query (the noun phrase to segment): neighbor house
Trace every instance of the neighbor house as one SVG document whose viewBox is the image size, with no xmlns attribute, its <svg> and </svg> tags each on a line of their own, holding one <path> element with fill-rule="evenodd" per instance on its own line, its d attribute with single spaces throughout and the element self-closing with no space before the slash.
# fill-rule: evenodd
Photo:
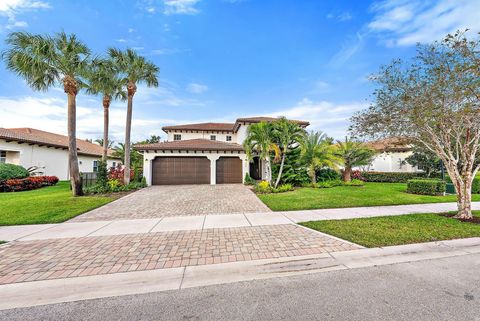
<svg viewBox="0 0 480 321">
<path fill-rule="evenodd" d="M 10 163 L 20 165 L 26 168 L 36 168 L 36 173 L 40 175 L 56 176 L 61 180 L 69 180 L 68 152 L 68 137 L 66 136 L 31 128 L 0 128 L 0 163 Z M 102 157 L 102 146 L 83 140 L 77 138 L 77 149 L 80 172 L 95 172 Z M 120 159 L 112 155 L 113 150 L 109 150 L 107 165 L 113 167 L 120 163 Z"/>
<path fill-rule="evenodd" d="M 405 140 L 398 138 L 388 138 L 369 142 L 368 145 L 378 153 L 370 165 L 361 167 L 361 169 L 365 171 L 388 172 L 421 172 L 422 170 L 407 163 L 405 160 L 413 153 L 412 148 L 412 144 Z"/>
<path fill-rule="evenodd" d="M 254 156 L 252 160 L 248 159 L 242 144 L 247 136 L 247 128 L 252 124 L 264 121 L 269 122 L 279 119 L 270 117 L 250 117 L 237 119 L 234 123 L 203 123 L 168 126 L 162 128 L 167 134 L 167 141 L 153 144 L 137 145 L 133 147 L 144 155 L 144 166 L 143 173 L 149 185 L 205 184 L 242 183 L 247 172 L 253 179 L 264 179 L 264 161 Z M 303 127 L 309 126 L 308 121 L 294 121 Z"/>
</svg>

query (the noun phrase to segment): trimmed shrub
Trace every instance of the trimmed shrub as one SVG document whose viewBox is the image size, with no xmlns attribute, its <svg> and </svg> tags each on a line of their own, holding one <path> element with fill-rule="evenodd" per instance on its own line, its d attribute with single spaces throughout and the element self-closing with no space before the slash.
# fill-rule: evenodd
<svg viewBox="0 0 480 321">
<path fill-rule="evenodd" d="M 412 179 L 407 182 L 407 193 L 425 195 L 432 195 L 436 196 L 445 194 L 446 188 L 446 182 L 442 180 L 434 179 Z"/>
<path fill-rule="evenodd" d="M 353 179 L 349 182 L 344 182 L 343 186 L 364 186 L 365 182 L 361 180 L 357 179 Z"/>
<path fill-rule="evenodd" d="M 328 181 L 339 180 L 341 177 L 340 173 L 332 169 L 328 168 L 323 168 L 321 169 L 316 171 L 316 176 L 317 182 L 323 182 Z"/>
<path fill-rule="evenodd" d="M 270 193 L 272 189 L 269 182 L 265 181 L 262 181 L 255 185 L 255 191 L 258 193 Z"/>
<path fill-rule="evenodd" d="M 256 181 L 252 178 L 251 177 L 248 173 L 245 174 L 244 183 L 246 185 L 255 185 L 256 183 Z"/>
<path fill-rule="evenodd" d="M 107 184 L 104 186 L 97 184 L 88 187 L 83 190 L 87 194 L 101 194 L 130 191 L 143 188 L 147 186 L 145 178 L 142 178 L 140 182 L 134 181 L 126 185 L 123 185 L 121 180 L 114 179 L 108 180 Z"/>
<path fill-rule="evenodd" d="M 478 176 L 474 178 L 472 184 L 472 194 L 480 194 L 480 176 L 479 178 Z"/>
<path fill-rule="evenodd" d="M 21 166 L 13 164 L 0 163 L 0 180 L 15 179 L 19 179 L 29 177 L 30 174 L 29 174 L 28 170 Z"/>
<path fill-rule="evenodd" d="M 46 186 L 51 186 L 57 184 L 59 180 L 56 176 L 37 176 L 35 177 L 30 177 L 19 179 L 14 179 L 0 180 L 0 192 L 13 192 L 26 191 L 40 188 Z"/>
<path fill-rule="evenodd" d="M 362 174 L 364 181 L 369 182 L 374 182 L 397 183 L 407 183 L 409 179 L 426 178 L 426 173 L 421 172 L 417 173 L 413 172 L 363 172 Z"/>
</svg>

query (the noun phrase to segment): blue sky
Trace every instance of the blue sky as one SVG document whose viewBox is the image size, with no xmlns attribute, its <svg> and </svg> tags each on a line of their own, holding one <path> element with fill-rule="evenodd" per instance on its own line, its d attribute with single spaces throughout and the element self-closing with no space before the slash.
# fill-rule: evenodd
<svg viewBox="0 0 480 321">
<path fill-rule="evenodd" d="M 212 121 L 230 122 L 239 117 L 263 115 L 285 116 L 310 121 L 313 130 L 321 130 L 338 139 L 345 135 L 351 114 L 368 106 L 373 88 L 367 77 L 381 65 L 396 57 L 405 58 L 413 56 L 416 42 L 429 42 L 457 29 L 467 27 L 475 31 L 480 31 L 480 0 L 393 0 L 371 1 L 269 0 L 131 0 L 108 1 L 0 0 L 0 49 L 5 49 L 4 40 L 8 32 L 21 30 L 37 33 L 52 33 L 62 30 L 76 34 L 96 53 L 104 53 L 108 47 L 133 48 L 161 67 L 159 88 L 139 87 L 134 103 L 133 140 L 140 140 L 152 134 L 164 135 L 160 127 L 171 124 Z M 66 99 L 60 87 L 45 93 L 34 93 L 22 80 L 7 70 L 2 62 L 0 72 L 0 127 L 32 127 L 66 134 Z M 98 98 L 80 93 L 78 97 L 78 136 L 84 138 L 101 138 L 102 115 L 101 102 Z M 111 134 L 116 142 L 123 140 L 125 116 L 125 103 L 113 103 L 111 114 Z"/>
</svg>

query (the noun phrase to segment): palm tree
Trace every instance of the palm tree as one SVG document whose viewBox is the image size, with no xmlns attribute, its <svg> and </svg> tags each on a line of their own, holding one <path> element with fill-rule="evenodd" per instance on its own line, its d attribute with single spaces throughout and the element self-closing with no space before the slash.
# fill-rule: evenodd
<svg viewBox="0 0 480 321">
<path fill-rule="evenodd" d="M 79 196 L 83 194 L 80 178 L 76 142 L 76 97 L 82 85 L 81 76 L 87 68 L 91 50 L 73 34 L 68 35 L 63 32 L 57 33 L 53 37 L 33 34 L 25 32 L 13 32 L 8 35 L 6 42 L 9 47 L 2 53 L 2 57 L 7 64 L 7 68 L 26 80 L 27 84 L 33 89 L 39 91 L 46 91 L 54 85 L 63 85 L 64 92 L 67 94 L 68 136 L 69 170 L 73 196 Z"/>
<path fill-rule="evenodd" d="M 158 87 L 158 79 L 159 67 L 148 61 L 143 57 L 138 55 L 134 50 L 130 49 L 123 51 L 113 48 L 109 48 L 109 54 L 117 69 L 122 75 L 123 84 L 126 84 L 127 92 L 127 111 L 125 135 L 125 156 L 124 163 L 126 167 L 124 173 L 124 183 L 127 184 L 130 182 L 130 166 L 129 168 L 131 153 L 130 155 L 131 145 L 130 137 L 131 131 L 132 112 L 133 104 L 133 96 L 135 95 L 137 88 L 137 84 L 144 83 L 149 87 Z"/>
<path fill-rule="evenodd" d="M 273 122 L 274 134 L 276 140 L 277 140 L 280 147 L 281 155 L 281 162 L 280 167 L 276 181 L 274 186 L 277 187 L 281 179 L 282 174 L 287 153 L 290 147 L 300 141 L 305 131 L 296 123 L 288 120 L 284 117 L 282 117 L 278 121 Z"/>
<path fill-rule="evenodd" d="M 327 135 L 321 132 L 312 132 L 314 131 L 304 134 L 303 138 L 300 143 L 301 149 L 300 159 L 306 166 L 312 183 L 316 183 L 316 170 L 324 167 L 337 168 L 342 159 L 335 155 L 334 147 L 331 139 L 327 137 Z"/>
<path fill-rule="evenodd" d="M 123 83 L 112 61 L 104 59 L 95 59 L 92 63 L 87 73 L 86 77 L 88 81 L 86 85 L 86 90 L 88 94 L 96 95 L 101 94 L 104 114 L 104 124 L 102 144 L 103 148 L 102 161 L 107 162 L 107 154 L 110 142 L 108 138 L 109 122 L 109 108 L 112 100 L 120 100 L 125 101 L 127 97 L 125 90 L 123 88 Z"/>
<path fill-rule="evenodd" d="M 104 146 L 104 138 L 97 138 L 99 139 L 95 139 L 94 142 L 95 142 L 101 146 Z M 110 149 L 112 148 L 115 143 L 113 140 L 108 139 L 107 142 L 107 148 Z"/>
<path fill-rule="evenodd" d="M 337 143 L 335 151 L 335 155 L 343 160 L 344 167 L 343 176 L 343 180 L 346 182 L 352 181 L 351 180 L 352 167 L 361 166 L 369 165 L 372 161 L 376 153 L 376 152 L 361 142 L 350 139 L 349 140 L 346 136 L 345 141 L 337 141 Z"/>
<path fill-rule="evenodd" d="M 271 184 L 272 177 L 271 172 L 271 153 L 274 152 L 274 160 L 278 161 L 280 157 L 280 151 L 279 146 L 275 144 L 274 139 L 273 126 L 271 123 L 263 122 L 258 123 L 250 125 L 247 131 L 247 136 L 244 141 L 243 145 L 246 151 L 248 158 L 251 159 L 254 153 L 266 162 L 265 163 L 266 180 Z"/>
</svg>

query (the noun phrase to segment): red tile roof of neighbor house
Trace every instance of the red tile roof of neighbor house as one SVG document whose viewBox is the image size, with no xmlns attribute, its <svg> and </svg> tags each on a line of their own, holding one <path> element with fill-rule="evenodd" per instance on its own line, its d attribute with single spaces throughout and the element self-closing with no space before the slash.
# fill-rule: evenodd
<svg viewBox="0 0 480 321">
<path fill-rule="evenodd" d="M 412 149 L 412 144 L 408 139 L 400 137 L 393 137 L 389 138 L 386 138 L 368 142 L 367 143 L 368 146 L 379 152 L 398 151 L 408 151 Z"/>
<path fill-rule="evenodd" d="M 68 136 L 57 134 L 40 130 L 31 128 L 0 128 L 0 138 L 9 141 L 17 141 L 15 142 L 43 145 L 50 147 L 63 148 L 68 148 Z M 102 146 L 81 139 L 77 139 L 77 153 L 83 155 L 102 156 Z M 109 149 L 108 153 L 109 157 L 113 157 L 113 150 Z"/>
<path fill-rule="evenodd" d="M 161 128 L 166 132 L 178 130 L 182 130 L 205 131 L 222 131 L 235 132 L 238 128 L 241 123 L 258 123 L 263 121 L 266 122 L 270 122 L 280 119 L 273 117 L 248 117 L 244 118 L 238 118 L 235 123 L 215 123 L 211 122 L 205 123 L 185 124 L 181 125 L 165 126 Z M 310 124 L 306 121 L 295 120 L 290 120 L 297 123 L 304 128 Z"/>
<path fill-rule="evenodd" d="M 140 150 L 181 150 L 204 151 L 245 151 L 241 145 L 234 143 L 230 143 L 205 139 L 191 139 L 189 140 L 170 141 L 151 144 L 145 144 L 135 145 L 133 149 Z"/>
</svg>

